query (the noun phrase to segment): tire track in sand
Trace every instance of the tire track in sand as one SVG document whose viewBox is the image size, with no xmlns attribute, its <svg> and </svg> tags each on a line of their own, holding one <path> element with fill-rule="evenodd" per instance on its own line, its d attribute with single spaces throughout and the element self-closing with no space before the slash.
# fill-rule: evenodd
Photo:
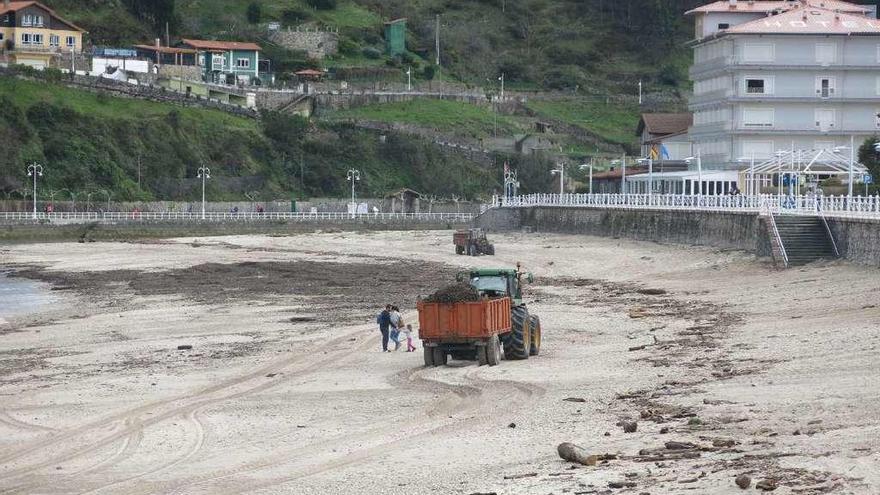
<svg viewBox="0 0 880 495">
<path fill-rule="evenodd" d="M 327 362 L 341 359 L 351 353 L 351 349 L 342 347 L 338 350 L 331 350 L 347 342 L 353 336 L 361 334 L 362 330 L 358 329 L 330 341 L 326 345 L 329 350 L 319 356 L 307 354 L 288 357 L 274 361 L 249 373 L 225 380 L 192 393 L 150 403 L 100 419 L 35 442 L 21 449 L 0 456 L 0 463 L 7 464 L 47 450 L 61 449 L 63 442 L 73 442 L 76 446 L 68 448 L 65 452 L 23 467 L 14 468 L 0 474 L 0 480 L 14 479 L 40 469 L 66 462 L 104 447 L 135 432 L 139 429 L 156 424 L 180 414 L 186 414 L 198 407 L 237 398 L 269 389 L 298 374 L 321 369 Z M 134 423 L 94 440 L 84 439 L 75 441 L 81 437 L 107 430 L 108 424 L 118 423 L 133 419 Z M 279 377 L 266 380 L 266 374 L 276 373 Z M 242 390 L 235 390 L 241 386 Z"/>
<path fill-rule="evenodd" d="M 390 449 L 411 447 L 412 442 L 443 432 L 452 432 L 470 427 L 473 423 L 474 414 L 480 417 L 489 417 L 492 409 L 499 407 L 525 406 L 527 401 L 544 394 L 544 389 L 540 386 L 506 380 L 487 380 L 476 376 L 481 368 L 469 367 L 463 374 L 466 383 L 453 384 L 425 376 L 431 374 L 431 369 L 417 368 L 393 380 L 408 388 L 431 392 L 444 391 L 452 396 L 433 404 L 423 412 L 424 417 L 413 419 L 399 425 L 396 431 L 399 438 L 389 439 L 388 429 L 384 425 L 359 432 L 343 434 L 284 451 L 272 451 L 271 456 L 230 469 L 221 470 L 179 483 L 167 483 L 152 487 L 142 493 L 158 492 L 176 494 L 189 493 L 193 487 L 202 487 L 206 493 L 240 493 L 293 481 L 331 470 L 358 464 L 374 458 L 377 453 L 387 454 Z M 312 459 L 329 453 L 335 458 L 313 465 L 300 467 L 294 475 L 273 479 L 261 484 L 251 480 L 244 483 L 240 489 L 230 486 L 236 484 L 235 476 L 279 467 L 279 459 Z M 370 443 L 367 447 L 345 451 L 353 443 Z M 486 392 L 502 396 L 497 400 L 486 401 Z M 453 414 L 468 414 L 465 418 L 449 418 Z"/>
</svg>

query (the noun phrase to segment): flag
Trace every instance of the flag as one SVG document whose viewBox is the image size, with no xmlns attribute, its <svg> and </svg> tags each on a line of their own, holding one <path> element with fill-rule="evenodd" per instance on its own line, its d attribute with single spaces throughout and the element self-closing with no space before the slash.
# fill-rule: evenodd
<svg viewBox="0 0 880 495">
<path fill-rule="evenodd" d="M 666 146 L 662 144 L 661 145 L 661 156 L 665 159 L 670 159 L 670 154 Z"/>
<path fill-rule="evenodd" d="M 656 145 L 652 145 L 649 153 L 649 157 L 653 160 L 657 160 L 660 156 Z"/>
</svg>

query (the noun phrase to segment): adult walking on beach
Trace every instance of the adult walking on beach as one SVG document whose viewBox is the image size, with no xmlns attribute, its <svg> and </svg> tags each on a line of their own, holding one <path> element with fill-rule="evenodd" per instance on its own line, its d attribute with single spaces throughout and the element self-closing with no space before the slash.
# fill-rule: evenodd
<svg viewBox="0 0 880 495">
<path fill-rule="evenodd" d="M 395 351 L 399 350 L 400 344 L 400 334 L 403 328 L 403 319 L 397 306 L 392 306 L 390 314 L 391 329 L 390 334 L 390 340 L 395 343 Z"/>
<path fill-rule="evenodd" d="M 391 323 L 391 305 L 386 305 L 385 309 L 378 315 L 377 320 L 382 337 L 382 346 L 383 352 L 390 352 L 388 348 L 389 334 Z"/>
</svg>

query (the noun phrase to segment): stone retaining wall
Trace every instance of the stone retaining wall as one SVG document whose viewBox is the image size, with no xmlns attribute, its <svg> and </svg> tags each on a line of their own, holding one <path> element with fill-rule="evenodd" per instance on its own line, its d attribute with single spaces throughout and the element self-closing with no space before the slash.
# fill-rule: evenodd
<svg viewBox="0 0 880 495">
<path fill-rule="evenodd" d="M 475 225 L 493 231 L 531 230 L 538 232 L 576 234 L 623 238 L 664 243 L 711 246 L 715 248 L 744 250 L 763 257 L 772 256 L 769 228 L 765 219 L 754 213 L 676 211 L 660 210 L 621 210 L 590 208 L 534 207 L 521 209 L 503 208 L 489 210 L 475 219 Z M 843 259 L 860 264 L 880 266 L 880 219 L 828 218 L 828 223 Z"/>
<path fill-rule="evenodd" d="M 858 263 L 875 266 L 880 266 L 880 220 L 870 219 L 860 219 L 828 218 L 828 223 L 838 247 L 842 258 Z"/>
</svg>

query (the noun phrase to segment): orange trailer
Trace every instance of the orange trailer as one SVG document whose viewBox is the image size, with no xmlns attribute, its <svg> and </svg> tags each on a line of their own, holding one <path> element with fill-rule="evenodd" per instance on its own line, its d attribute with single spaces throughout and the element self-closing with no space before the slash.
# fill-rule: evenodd
<svg viewBox="0 0 880 495">
<path fill-rule="evenodd" d="M 418 302 L 420 330 L 418 335 L 423 342 L 426 366 L 446 365 L 447 354 L 457 359 L 476 359 L 482 364 L 496 365 L 500 361 L 501 349 L 501 336 L 508 334 L 512 328 L 511 311 L 512 302 L 509 297 L 485 299 L 478 302 L 444 303 L 436 303 Z"/>
</svg>

